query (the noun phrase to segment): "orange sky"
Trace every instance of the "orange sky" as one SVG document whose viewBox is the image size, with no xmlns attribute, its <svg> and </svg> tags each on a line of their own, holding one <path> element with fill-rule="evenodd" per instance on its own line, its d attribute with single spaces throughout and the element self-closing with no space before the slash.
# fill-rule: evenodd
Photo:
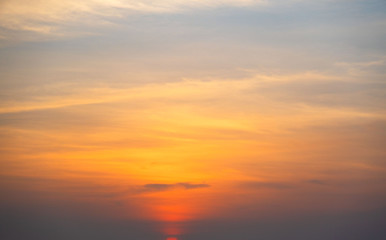
<svg viewBox="0 0 386 240">
<path fill-rule="evenodd" d="M 0 209 L 15 209 L 12 213 L 33 211 L 53 213 L 58 209 L 79 216 L 90 216 L 94 219 L 112 219 L 131 224 L 146 222 L 155 223 L 151 230 L 166 240 L 176 240 L 201 231 L 194 228 L 200 223 L 228 221 L 243 222 L 271 221 L 321 215 L 374 211 L 386 207 L 385 182 L 385 87 L 384 2 L 374 0 L 371 4 L 319 0 L 312 4 L 305 1 L 129 1 L 30 1 L 2 1 L 0 10 Z"/>
<path fill-rule="evenodd" d="M 202 82 L 190 80 L 168 85 L 153 85 L 115 93 L 101 89 L 97 102 L 86 92 L 70 98 L 73 102 L 67 106 L 51 106 L 63 100 L 55 96 L 41 102 L 19 105 L 36 110 L 37 114 L 30 115 L 31 110 L 5 110 L 29 119 L 2 128 L 8 140 L 4 142 L 2 175 L 9 179 L 6 187 L 41 193 L 33 197 L 43 200 L 79 202 L 93 207 L 87 211 L 122 218 L 153 220 L 163 222 L 160 231 L 167 235 L 179 235 L 189 230 L 185 227 L 174 224 L 209 218 L 233 217 L 242 218 L 256 217 L 261 218 L 280 215 L 305 214 L 310 211 L 317 212 L 371 207 L 343 197 L 332 197 L 333 204 L 317 197 L 314 193 L 342 194 L 375 194 L 384 187 L 371 172 L 383 171 L 370 161 L 364 160 L 362 156 L 377 155 L 378 150 L 365 141 L 367 131 L 373 127 L 367 123 L 382 118 L 381 114 L 303 105 L 298 103 L 281 105 L 274 99 L 262 94 L 253 97 L 242 93 L 259 81 L 257 77 L 252 79 Z M 349 186 L 348 181 L 359 183 L 364 179 L 375 182 L 372 186 Z M 363 129 L 356 131 L 341 128 L 341 124 L 347 122 Z M 15 177 L 26 180 L 15 181 Z"/>
</svg>

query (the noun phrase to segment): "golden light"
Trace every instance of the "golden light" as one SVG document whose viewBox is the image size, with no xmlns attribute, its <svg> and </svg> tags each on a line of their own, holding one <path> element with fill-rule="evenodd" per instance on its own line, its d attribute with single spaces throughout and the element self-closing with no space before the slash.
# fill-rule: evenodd
<svg viewBox="0 0 386 240">
<path fill-rule="evenodd" d="M 183 223 L 173 222 L 165 222 L 161 224 L 163 225 L 159 227 L 161 228 L 160 230 L 164 235 L 171 236 L 175 236 L 180 235 L 186 233 L 186 229 L 184 227 Z"/>
</svg>

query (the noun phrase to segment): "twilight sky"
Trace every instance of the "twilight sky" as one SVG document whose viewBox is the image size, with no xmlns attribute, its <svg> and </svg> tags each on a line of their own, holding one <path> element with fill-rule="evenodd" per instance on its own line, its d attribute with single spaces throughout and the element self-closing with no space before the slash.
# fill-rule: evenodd
<svg viewBox="0 0 386 240">
<path fill-rule="evenodd" d="M 92 240 L 119 239 L 142 240 L 269 240 L 382 239 L 386 236 L 386 2 L 382 0 L 141 0 L 0 0 L 0 239 L 66 240 L 73 239 Z"/>
</svg>

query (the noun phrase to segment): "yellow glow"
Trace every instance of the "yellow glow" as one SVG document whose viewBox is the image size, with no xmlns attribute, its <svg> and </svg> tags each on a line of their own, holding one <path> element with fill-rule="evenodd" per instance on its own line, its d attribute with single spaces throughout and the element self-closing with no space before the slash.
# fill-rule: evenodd
<svg viewBox="0 0 386 240">
<path fill-rule="evenodd" d="M 62 99 L 54 97 L 38 104 L 31 102 L 0 110 L 2 112 L 20 112 L 27 110 L 49 109 L 61 112 L 67 119 L 54 120 L 64 125 L 45 125 L 19 128 L 3 127 L 2 131 L 11 137 L 4 144 L 4 155 L 13 159 L 13 164 L 18 162 L 24 166 L 21 170 L 11 164 L 0 172 L 8 176 L 45 179 L 40 184 L 14 183 L 8 186 L 50 193 L 54 199 L 63 199 L 105 207 L 98 208 L 101 214 L 110 214 L 124 218 L 137 218 L 161 222 L 160 233 L 171 236 L 178 235 L 187 231 L 180 223 L 211 217 L 248 215 L 252 211 L 258 212 L 260 217 L 279 210 L 259 207 L 267 205 L 273 200 L 281 199 L 298 206 L 296 196 L 288 194 L 288 189 L 297 184 L 311 192 L 304 179 L 314 179 L 329 167 L 349 166 L 353 168 L 365 168 L 364 164 L 337 162 L 330 162 L 326 165 L 308 161 L 325 153 L 339 153 L 337 146 L 344 147 L 339 141 L 330 141 L 332 133 L 305 131 L 296 132 L 290 127 L 299 125 L 303 129 L 311 128 L 316 123 L 332 124 L 349 119 L 363 120 L 380 117 L 372 114 L 350 110 L 341 110 L 290 104 L 283 108 L 272 110 L 277 106 L 276 102 L 261 95 L 251 97 L 242 93 L 255 84 L 254 78 L 235 81 L 201 81 L 187 80 L 179 83 L 155 84 L 132 89 L 110 90 L 106 89 L 90 90 Z M 141 108 L 124 106 L 133 102 L 141 104 Z M 252 210 L 239 210 L 237 206 L 253 206 Z M 185 186 L 178 183 L 187 183 L 197 187 Z M 95 108 L 91 103 L 100 103 Z M 100 112 L 109 112 L 107 117 Z M 310 207 L 303 203 L 302 208 Z M 102 211 L 109 208 L 108 213 Z M 118 206 L 111 203 L 118 202 Z"/>
</svg>

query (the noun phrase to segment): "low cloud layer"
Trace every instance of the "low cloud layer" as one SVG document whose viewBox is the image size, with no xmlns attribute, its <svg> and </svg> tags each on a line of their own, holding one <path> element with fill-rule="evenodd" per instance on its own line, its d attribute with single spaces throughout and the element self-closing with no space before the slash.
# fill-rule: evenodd
<svg viewBox="0 0 386 240">
<path fill-rule="evenodd" d="M 309 179 L 311 180 L 307 180 L 306 182 L 312 184 L 322 185 L 326 185 L 329 184 L 325 181 L 317 179 Z"/>
<path fill-rule="evenodd" d="M 263 188 L 280 190 L 285 189 L 293 188 L 294 186 L 291 185 L 286 183 L 280 182 L 266 182 L 252 181 L 250 182 L 246 182 L 242 184 L 242 186 L 250 188 Z"/>
<path fill-rule="evenodd" d="M 196 184 L 185 182 L 180 182 L 182 183 L 168 184 L 158 184 L 154 183 L 150 184 L 146 184 L 142 186 L 142 190 L 146 192 L 147 191 L 165 191 L 175 189 L 185 189 L 187 190 L 201 188 L 207 188 L 211 186 L 208 184 Z"/>
</svg>

